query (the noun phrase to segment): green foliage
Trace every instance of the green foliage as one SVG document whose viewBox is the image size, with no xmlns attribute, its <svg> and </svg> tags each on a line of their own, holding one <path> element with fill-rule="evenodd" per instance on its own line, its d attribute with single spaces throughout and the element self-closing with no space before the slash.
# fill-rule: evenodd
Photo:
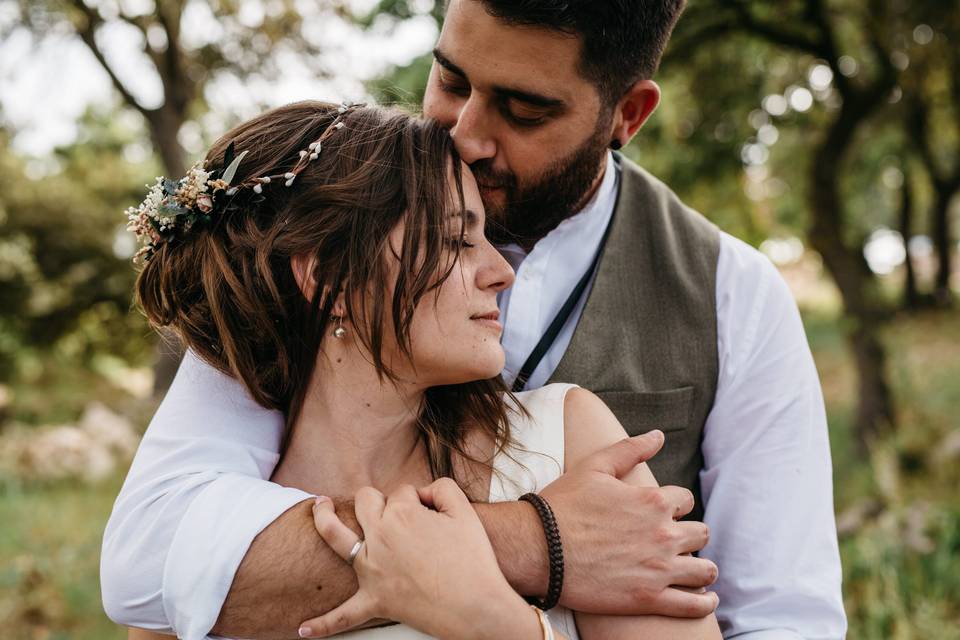
<svg viewBox="0 0 960 640">
<path fill-rule="evenodd" d="M 132 163 L 124 160 L 124 151 L 139 148 L 140 131 L 128 128 L 108 113 L 89 113 L 81 124 L 81 140 L 59 151 L 38 168 L 39 161 L 19 159 L 6 144 L 0 144 L 0 304 L 0 382 L 12 383 L 41 374 L 46 355 L 56 354 L 59 366 L 86 367 L 98 353 L 112 353 L 134 363 L 141 363 L 150 344 L 149 333 L 141 316 L 130 311 L 135 273 L 129 261 L 129 233 L 125 232 L 124 208 L 141 197 L 143 183 L 156 169 L 152 162 Z"/>
</svg>

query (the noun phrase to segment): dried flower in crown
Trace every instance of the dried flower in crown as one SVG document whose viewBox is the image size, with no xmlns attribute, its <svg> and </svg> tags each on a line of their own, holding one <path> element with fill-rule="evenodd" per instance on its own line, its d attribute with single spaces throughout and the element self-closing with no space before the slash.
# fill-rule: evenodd
<svg viewBox="0 0 960 640">
<path fill-rule="evenodd" d="M 364 106 L 363 104 L 343 104 L 338 110 L 337 116 L 316 141 L 312 142 L 307 149 L 299 151 L 299 159 L 292 170 L 278 175 L 255 177 L 232 186 L 233 179 L 248 150 L 236 155 L 233 142 L 225 150 L 223 170 L 206 171 L 202 162 L 195 163 L 179 182 L 158 176 L 141 205 L 127 209 L 128 228 L 143 245 L 134 257 L 134 261 L 149 261 L 159 245 L 189 231 L 198 224 L 209 224 L 214 216 L 230 209 L 230 200 L 242 189 L 250 188 L 261 201 L 264 186 L 282 180 L 286 187 L 291 187 L 297 177 L 311 161 L 318 158 L 324 141 L 334 133 L 344 127 L 343 116 L 352 109 Z"/>
</svg>

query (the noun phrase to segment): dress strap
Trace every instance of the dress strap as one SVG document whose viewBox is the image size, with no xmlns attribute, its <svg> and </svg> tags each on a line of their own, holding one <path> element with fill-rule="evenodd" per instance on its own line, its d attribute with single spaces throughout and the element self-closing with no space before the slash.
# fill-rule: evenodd
<svg viewBox="0 0 960 640">
<path fill-rule="evenodd" d="M 564 404 L 566 393 L 577 384 L 554 383 L 531 391 L 514 394 L 529 415 L 525 416 L 515 412 L 511 414 L 511 436 L 514 444 L 498 454 L 494 459 L 490 501 L 515 500 L 525 492 L 537 492 L 561 475 L 564 469 Z"/>
</svg>

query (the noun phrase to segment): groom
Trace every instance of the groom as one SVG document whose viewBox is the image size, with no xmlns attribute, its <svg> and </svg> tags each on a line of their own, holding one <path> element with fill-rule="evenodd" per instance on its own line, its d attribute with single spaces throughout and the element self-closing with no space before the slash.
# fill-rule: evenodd
<svg viewBox="0 0 960 640">
<path fill-rule="evenodd" d="M 516 284 L 501 297 L 507 382 L 528 390 L 552 381 L 575 382 L 598 393 L 633 435 L 661 427 L 667 434 L 664 449 L 648 463 L 661 483 L 686 487 L 697 500 L 693 516 L 709 525 L 711 537 L 692 575 L 679 573 L 672 514 L 689 512 L 688 495 L 671 486 L 639 493 L 574 470 L 544 490 L 564 526 L 564 546 L 571 551 L 563 599 L 574 608 L 598 612 L 704 615 L 713 604 L 708 596 L 677 590 L 668 585 L 706 586 L 719 564 L 717 616 L 725 636 L 757 639 L 842 638 L 845 628 L 831 491 L 830 462 L 822 395 L 796 307 L 774 267 L 747 245 L 719 231 L 681 203 L 667 187 L 614 151 L 629 142 L 658 104 L 660 93 L 651 78 L 682 5 L 682 0 L 450 0 L 423 106 L 426 115 L 446 125 L 477 178 L 499 244 L 517 272 Z M 266 482 L 276 462 L 283 417 L 255 406 L 236 382 L 219 375 L 189 355 L 145 437 L 105 533 L 102 573 L 106 611 L 118 622 L 196 637 L 211 633 L 251 637 L 280 637 L 302 619 L 329 610 L 356 588 L 353 572 L 336 562 L 312 529 L 308 495 Z M 505 573 L 520 592 L 537 595 L 546 585 L 546 558 L 536 516 L 521 505 L 477 505 Z M 603 453 L 605 461 L 647 457 L 640 442 Z"/>
</svg>

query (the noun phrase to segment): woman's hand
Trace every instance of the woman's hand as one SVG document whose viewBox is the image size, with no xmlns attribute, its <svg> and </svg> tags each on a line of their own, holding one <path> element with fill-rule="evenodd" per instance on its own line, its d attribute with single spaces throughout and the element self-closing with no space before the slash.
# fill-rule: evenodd
<svg viewBox="0 0 960 640">
<path fill-rule="evenodd" d="M 388 498 L 374 488 L 361 489 L 355 497 L 355 514 L 364 534 L 363 542 L 353 564 L 359 579 L 359 591 L 340 606 L 324 615 L 305 622 L 300 629 L 300 637 L 323 637 L 342 632 L 375 618 L 395 620 L 438 638 L 542 638 L 537 617 L 527 604 L 510 587 L 499 568 L 493 551 L 482 525 L 461 489 L 450 478 L 442 478 L 419 490 L 407 485 L 396 490 Z M 318 532 L 336 553 L 347 561 L 358 540 L 356 534 L 338 519 L 331 500 L 320 497 L 313 508 Z"/>
</svg>

